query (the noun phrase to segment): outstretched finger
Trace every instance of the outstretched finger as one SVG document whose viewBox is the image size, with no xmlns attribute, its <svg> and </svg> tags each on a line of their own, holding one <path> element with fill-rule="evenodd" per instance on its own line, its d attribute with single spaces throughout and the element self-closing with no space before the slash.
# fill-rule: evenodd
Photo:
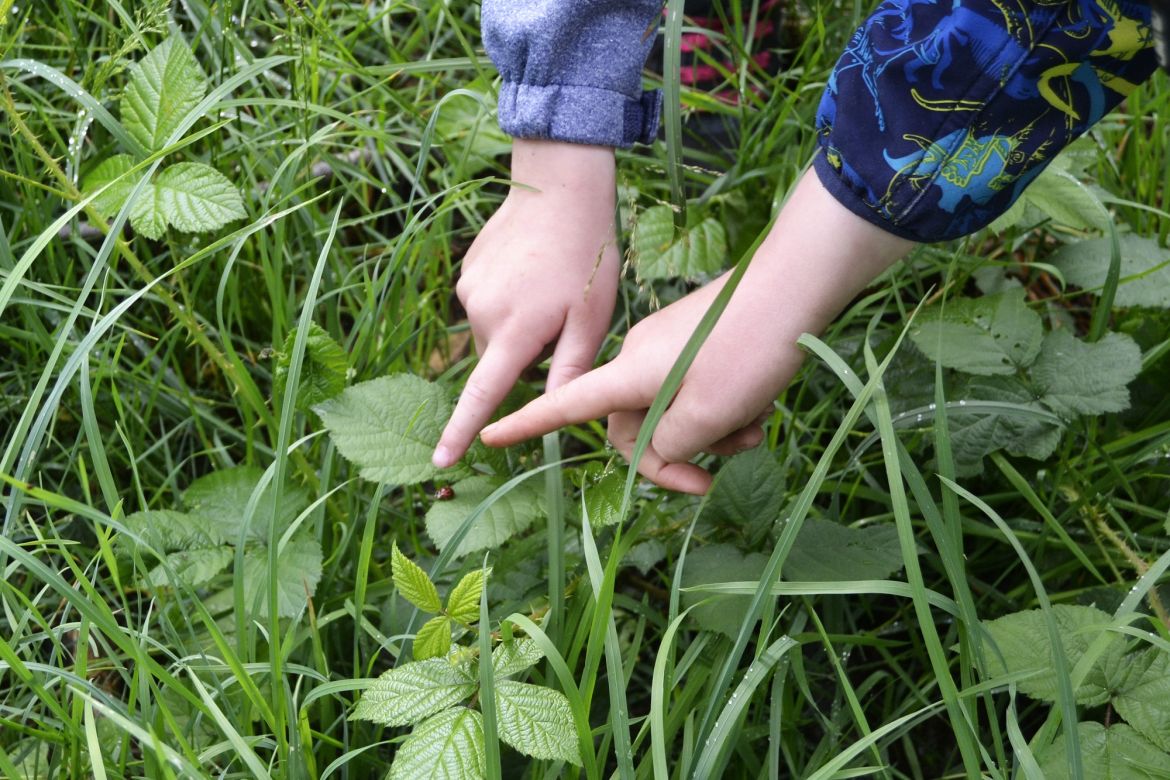
<svg viewBox="0 0 1170 780">
<path fill-rule="evenodd" d="M 673 463 L 666 461 L 651 445 L 645 449 L 638 463 L 638 472 L 651 481 L 663 488 L 702 496 L 710 489 L 712 476 L 700 467 L 687 462 Z M 645 412 L 619 412 L 609 416 L 608 435 L 612 444 L 627 460 L 631 460 L 634 446 L 638 433 L 645 418 Z"/>
<path fill-rule="evenodd" d="M 440 468 L 446 468 L 460 459 L 511 389 L 524 369 L 535 359 L 543 345 L 533 343 L 529 344 L 497 336 L 487 347 L 463 389 L 455 409 L 441 436 L 432 458 L 433 464 Z"/>
<path fill-rule="evenodd" d="M 649 400 L 644 398 L 627 371 L 627 366 L 619 360 L 607 364 L 545 394 L 483 430 L 482 439 L 488 446 L 503 447 L 556 430 L 567 425 L 585 422 L 606 416 L 615 412 L 649 407 Z"/>
</svg>

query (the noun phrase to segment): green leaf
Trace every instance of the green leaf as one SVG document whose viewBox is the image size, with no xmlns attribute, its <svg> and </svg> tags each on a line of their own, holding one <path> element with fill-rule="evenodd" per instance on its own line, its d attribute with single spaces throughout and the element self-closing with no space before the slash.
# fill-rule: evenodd
<svg viewBox="0 0 1170 780">
<path fill-rule="evenodd" d="M 668 205 L 649 207 L 638 216 L 633 238 L 634 262 L 639 279 L 651 280 L 681 277 L 692 279 L 719 271 L 727 262 L 727 243 L 725 229 L 715 218 L 709 217 L 676 235 L 673 213 Z"/>
<path fill-rule="evenodd" d="M 496 102 L 494 96 L 476 89 L 478 100 L 465 95 L 444 102 L 435 123 L 436 136 L 441 140 L 446 159 L 453 164 L 463 164 L 463 176 L 474 176 L 494 164 L 495 159 L 511 152 L 513 140 L 500 130 L 495 111 L 485 110 L 485 106 L 494 107 Z M 483 88 L 482 82 L 475 80 L 480 83 L 474 86 Z"/>
<path fill-rule="evenodd" d="M 181 122 L 202 100 L 206 92 L 206 79 L 190 49 L 182 39 L 174 36 L 162 42 L 131 68 L 129 81 L 121 100 L 121 118 L 126 131 L 150 153 L 162 149 Z"/>
<path fill-rule="evenodd" d="M 211 548 L 185 550 L 171 553 L 165 557 L 165 561 L 152 569 L 145 577 L 146 585 L 153 587 L 178 587 L 181 582 L 191 587 L 197 587 L 207 583 L 231 564 L 235 552 L 229 545 Z M 175 575 L 172 579 L 171 572 Z"/>
<path fill-rule="evenodd" d="M 341 346 L 317 323 L 311 321 L 295 401 L 296 408 L 304 411 L 341 393 L 345 388 L 349 364 L 347 355 Z M 285 394 L 289 367 L 298 329 L 294 328 L 288 333 L 281 352 L 278 356 L 274 374 L 273 395 L 274 402 L 278 402 Z"/>
<path fill-rule="evenodd" d="M 413 653 L 416 660 L 423 660 L 434 658 L 445 658 L 451 647 L 451 626 L 450 619 L 445 616 L 438 616 L 427 621 L 417 632 L 413 644 Z"/>
<path fill-rule="evenodd" d="M 727 544 L 716 544 L 687 551 L 682 578 L 683 587 L 726 582 L 738 582 L 758 580 L 767 565 L 768 557 L 759 553 L 744 554 L 734 546 Z M 752 596 L 722 596 L 703 606 L 696 607 L 690 614 L 701 628 L 722 633 L 734 638 L 738 633 L 750 607 Z M 709 593 L 689 592 L 682 594 L 682 602 L 685 608 L 712 597 Z"/>
<path fill-rule="evenodd" d="M 1109 684 L 1113 694 L 1112 703 L 1118 713 L 1139 733 L 1162 750 L 1170 751 L 1170 654 L 1155 648 L 1151 648 L 1143 652 L 1127 654 L 1113 671 Z"/>
<path fill-rule="evenodd" d="M 157 191 L 153 183 L 146 183 L 141 189 L 131 206 L 129 217 L 132 228 L 141 235 L 152 240 L 158 240 L 164 235 L 167 225 L 166 216 L 157 203 Z"/>
<path fill-rule="evenodd" d="M 827 520 L 808 519 L 801 528 L 783 568 L 783 578 L 792 581 L 841 581 L 867 579 L 884 579 L 902 567 L 902 558 L 896 528 L 891 524 L 870 525 L 863 528 L 854 528 Z"/>
<path fill-rule="evenodd" d="M 1063 657 L 1055 657 L 1042 611 L 1038 609 L 1013 613 L 985 624 L 999 652 L 985 640 L 985 652 L 990 673 L 994 676 L 1025 673 L 1031 675 L 1017 682 L 1018 689 L 1031 697 L 1051 702 L 1056 701 L 1058 688 L 1054 668 L 1058 663 L 1070 670 L 1078 663 L 1090 644 L 1112 620 L 1107 613 L 1092 607 L 1069 605 L 1056 605 L 1051 608 L 1064 652 Z M 1124 650 L 1124 639 L 1114 634 L 1105 650 L 1093 665 L 1082 684 L 1074 693 L 1077 703 L 1095 706 L 1108 701 L 1110 693 L 1104 670 L 1115 666 Z"/>
<path fill-rule="evenodd" d="M 785 497 L 786 474 L 774 454 L 765 447 L 757 447 L 731 458 L 721 467 L 713 487 L 705 515 L 710 519 L 741 524 L 765 524 L 769 527 L 778 520 Z"/>
<path fill-rule="evenodd" d="M 131 535 L 120 535 L 117 540 L 120 547 L 127 550 L 140 544 L 139 540 L 161 552 L 217 547 L 226 541 L 216 527 L 208 525 L 184 513 L 172 510 L 149 510 L 130 514 L 121 521 Z"/>
<path fill-rule="evenodd" d="M 436 587 L 424 570 L 405 556 L 395 543 L 392 548 L 391 558 L 392 566 L 392 579 L 400 595 L 417 608 L 429 613 L 438 613 L 443 609 Z"/>
<path fill-rule="evenodd" d="M 217 229 L 230 222 L 247 216 L 242 197 L 234 185 L 221 173 L 208 165 L 192 162 L 184 162 L 172 165 L 165 169 L 154 182 L 154 208 L 168 224 L 183 232 L 199 232 Z"/>
<path fill-rule="evenodd" d="M 1040 174 L 1027 188 L 1024 196 L 1026 202 L 1039 209 L 1056 223 L 1078 229 L 1108 230 L 1111 216 L 1099 197 L 1069 171 L 1056 167 L 1050 167 Z"/>
<path fill-rule="evenodd" d="M 517 674 L 531 667 L 540 661 L 545 656 L 535 640 L 528 638 L 517 638 L 500 644 L 493 650 L 492 657 L 493 670 L 496 678 L 502 678 Z"/>
<path fill-rule="evenodd" d="M 250 466 L 238 466 L 211 473 L 193 482 L 183 494 L 183 501 L 194 521 L 216 534 L 226 542 L 233 543 L 238 541 L 243 527 L 245 511 L 251 496 L 263 476 L 263 469 Z M 277 504 L 274 495 L 274 486 L 270 483 L 261 495 L 247 533 L 247 538 L 266 543 L 269 537 L 268 526 L 275 507 L 275 522 L 278 532 L 287 528 L 309 504 L 309 494 L 303 487 L 286 485 Z"/>
<path fill-rule="evenodd" d="M 1044 341 L 1044 347 L 1032 370 L 1033 379 L 1043 394 L 1042 402 L 1060 416 L 1069 419 L 1079 415 L 1092 415 L 1126 410 L 1131 404 L 1127 386 L 1142 370 L 1140 349 L 1130 336 L 1119 333 L 1108 333 L 1095 344 L 1079 341 L 1064 329 L 1048 333 Z"/>
<path fill-rule="evenodd" d="M 476 679 L 468 664 L 455 665 L 445 658 L 433 658 L 411 662 L 385 672 L 364 692 L 355 708 L 352 718 L 372 721 L 388 726 L 400 726 L 416 723 L 469 697 L 475 692 Z"/>
<path fill-rule="evenodd" d="M 955 298 L 947 301 L 945 307 L 938 307 L 922 314 L 910 333 L 911 340 L 926 356 L 948 368 L 979 375 L 1011 374 L 1032 364 L 1040 352 L 1043 331 L 1041 318 L 1025 304 L 1025 291 L 1021 288 L 978 298 Z"/>
<path fill-rule="evenodd" d="M 1161 751 L 1124 723 L 1107 727 L 1095 722 L 1082 722 L 1076 725 L 1083 763 L 1083 777 L 1095 780 L 1164 780 L 1170 777 L 1170 755 Z M 1063 734 L 1052 743 L 1035 754 L 1045 780 L 1063 780 L 1070 778 L 1066 758 L 1065 737 Z"/>
<path fill-rule="evenodd" d="M 651 539 L 633 546 L 621 562 L 622 565 L 636 567 L 643 576 L 647 575 L 652 568 L 667 557 L 667 548 L 662 542 L 656 539 Z"/>
<path fill-rule="evenodd" d="M 477 711 L 461 707 L 456 707 L 444 711 L 421 723 L 403 743 L 396 753 L 387 780 L 477 780 L 486 776 L 486 765 L 482 717 Z"/>
<path fill-rule="evenodd" d="M 1034 391 L 1016 377 L 973 377 L 962 392 L 964 404 L 974 409 L 982 402 L 1012 405 L 996 411 L 948 410 L 948 424 L 956 471 L 959 476 L 972 476 L 982 472 L 984 456 L 1001 449 L 1013 454 L 1041 460 L 1050 456 L 1059 443 L 1064 428 L 1036 399 Z"/>
<path fill-rule="evenodd" d="M 449 593 L 447 603 L 446 614 L 453 619 L 461 623 L 470 624 L 477 622 L 480 614 L 480 598 L 485 582 L 485 570 L 481 568 L 473 570 L 464 576 Z"/>
<path fill-rule="evenodd" d="M 1170 308 L 1170 252 L 1159 245 L 1156 239 L 1131 234 L 1119 235 L 1120 255 L 1120 280 L 1114 300 L 1115 306 Z M 1109 237 L 1075 242 L 1065 246 L 1054 255 L 1051 262 L 1062 272 L 1069 283 L 1098 294 L 1104 286 L 1112 253 L 1112 243 Z"/>
<path fill-rule="evenodd" d="M 341 454 L 360 467 L 361 476 L 372 481 L 407 485 L 425 481 L 440 473 L 431 463 L 431 456 L 451 410 L 449 398 L 443 388 L 414 375 L 398 374 L 357 384 L 315 408 Z"/>
<path fill-rule="evenodd" d="M 495 548 L 513 536 L 527 529 L 545 510 L 545 492 L 530 479 L 520 483 L 480 514 L 457 549 L 456 556 L 462 556 L 474 551 Z M 460 527 L 477 506 L 502 484 L 498 479 L 484 476 L 472 476 L 453 485 L 456 495 L 452 500 L 433 503 L 426 515 L 427 532 L 440 550 L 444 550 Z"/>
<path fill-rule="evenodd" d="M 96 166 L 83 178 L 81 190 L 88 195 L 117 180 L 111 187 L 93 200 L 93 206 L 103 217 L 110 218 L 117 214 L 136 183 L 135 177 L 124 176 L 134 165 L 134 159 L 128 154 L 118 154 L 107 158 Z M 141 172 L 137 175 L 141 178 Z"/>
<path fill-rule="evenodd" d="M 292 537 L 281 552 L 277 561 L 278 617 L 298 617 L 306 607 L 322 575 L 322 554 L 320 542 L 305 533 Z M 265 547 L 256 547 L 245 551 L 243 567 L 243 581 L 245 605 L 261 617 L 268 617 L 268 553 Z"/>
<path fill-rule="evenodd" d="M 495 686 L 499 737 L 521 753 L 540 759 L 564 761 L 580 767 L 579 744 L 570 703 L 564 694 L 541 686 L 500 679 Z"/>
<path fill-rule="evenodd" d="M 584 505 L 590 524 L 594 529 L 612 525 L 620 520 L 620 512 L 628 470 L 625 466 L 610 464 L 596 479 L 583 486 Z"/>
</svg>

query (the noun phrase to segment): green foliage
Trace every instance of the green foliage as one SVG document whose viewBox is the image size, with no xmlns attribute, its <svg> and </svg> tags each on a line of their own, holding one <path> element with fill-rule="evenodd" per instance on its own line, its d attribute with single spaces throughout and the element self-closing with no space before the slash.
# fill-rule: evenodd
<svg viewBox="0 0 1170 780">
<path fill-rule="evenodd" d="M 295 408 L 305 411 L 338 395 L 345 389 L 349 365 L 347 356 L 342 348 L 325 329 L 313 322 L 308 332 L 295 403 Z M 282 350 L 278 355 L 273 380 L 273 400 L 282 399 L 285 393 L 289 367 L 297 333 L 295 328 L 287 335 Z"/>
<path fill-rule="evenodd" d="M 902 568 L 902 557 L 895 527 L 891 525 L 871 525 L 860 528 L 849 527 L 827 520 L 809 519 L 801 528 L 783 570 L 784 579 L 795 581 L 837 581 L 883 579 Z"/>
<path fill-rule="evenodd" d="M 478 621 L 480 613 L 480 601 L 486 578 L 491 570 L 477 569 L 465 575 L 449 593 L 447 603 L 446 614 L 452 619 L 461 623 L 468 624 Z"/>
<path fill-rule="evenodd" d="M 375 482 L 413 484 L 429 479 L 439 473 L 430 460 L 452 408 L 444 388 L 413 375 L 398 374 L 353 385 L 337 396 L 315 407 L 339 452 L 348 460 L 359 466 L 361 477 Z"/>
<path fill-rule="evenodd" d="M 1022 288 L 973 299 L 950 299 L 945 305 L 923 313 L 910 333 L 911 340 L 928 357 L 946 367 L 977 375 L 1012 374 L 1031 365 L 1040 352 L 1043 335 L 1040 317 L 1026 305 Z"/>
<path fill-rule="evenodd" d="M 588 515 L 590 526 L 594 528 L 603 528 L 621 521 L 620 511 L 629 469 L 623 466 L 610 463 L 583 487 L 584 510 Z"/>
<path fill-rule="evenodd" d="M 476 690 L 476 678 L 473 668 L 467 662 L 454 662 L 446 658 L 432 658 L 408 663 L 383 673 L 363 694 L 354 711 L 352 718 L 370 720 L 389 726 L 401 726 L 415 724 L 470 697 Z"/>
<path fill-rule="evenodd" d="M 1155 239 L 1138 235 L 1126 234 L 1119 236 L 1120 256 L 1120 277 L 1114 300 L 1116 305 L 1126 307 L 1170 308 L 1170 251 L 1163 249 Z M 1099 295 L 1105 283 L 1112 252 L 1111 238 L 1099 238 L 1067 244 L 1052 257 L 1052 264 L 1059 269 L 1067 282 Z"/>
<path fill-rule="evenodd" d="M 421 626 L 416 634 L 413 646 L 414 659 L 421 660 L 446 657 L 452 645 L 451 628 L 451 620 L 445 616 L 438 616 L 429 620 Z"/>
<path fill-rule="evenodd" d="M 498 678 L 506 678 L 524 671 L 538 663 L 544 656 L 543 652 L 534 640 L 525 638 L 518 638 L 503 642 L 493 650 L 492 659 L 494 675 Z"/>
<path fill-rule="evenodd" d="M 713 544 L 688 551 L 683 571 L 682 586 L 686 588 L 716 583 L 749 581 L 758 580 L 764 570 L 768 557 L 759 553 L 745 554 L 731 544 Z M 699 592 L 686 592 L 682 599 L 684 606 L 694 606 L 691 613 L 696 623 L 704 629 L 721 633 L 734 638 L 738 633 L 750 606 L 751 598 L 747 596 L 719 596 L 710 603 L 697 606 L 700 602 L 710 598 L 710 594 Z"/>
<path fill-rule="evenodd" d="M 1107 726 L 1094 722 L 1081 722 L 1076 726 L 1083 763 L 1083 777 L 1107 780 L 1164 780 L 1170 777 L 1170 756 L 1162 752 L 1124 723 Z M 1045 780 L 1071 780 L 1066 759 L 1065 739 L 1063 735 L 1036 755 Z"/>
<path fill-rule="evenodd" d="M 1115 664 L 1105 669 L 1108 686 L 1112 696 L 1111 702 L 1117 712 L 1138 732 L 1161 750 L 1170 753 L 1170 654 L 1156 648 L 1151 648 L 1140 652 L 1129 652 Z"/>
<path fill-rule="evenodd" d="M 1109 333 L 1096 343 L 1080 342 L 1065 330 L 1051 332 L 1045 338 L 1044 347 L 1031 371 L 1036 387 L 1042 395 L 1041 402 L 1064 419 L 1072 419 L 1079 415 L 1091 415 L 1123 411 L 1129 407 L 1129 394 L 1127 386 L 1141 371 L 1141 353 L 1132 337 L 1118 333 Z"/>
<path fill-rule="evenodd" d="M 129 82 L 120 101 L 123 126 L 142 149 L 132 151 L 150 153 L 162 151 L 182 122 L 197 106 L 206 94 L 207 80 L 188 46 L 180 37 L 169 37 L 131 68 Z M 179 162 L 164 168 L 153 181 L 142 184 L 130 211 L 130 222 L 135 231 L 152 240 L 160 239 L 168 226 L 184 232 L 211 231 L 247 216 L 242 197 L 236 187 L 220 172 L 208 165 L 196 162 Z M 136 158 L 129 154 L 116 154 L 97 164 L 84 179 L 83 188 L 87 193 L 111 185 L 92 202 L 98 212 L 108 218 L 118 212 L 137 184 L 131 173 Z"/>
<path fill-rule="evenodd" d="M 694 279 L 720 271 L 727 263 L 727 242 L 725 230 L 720 222 L 713 217 L 704 218 L 676 234 L 673 212 L 669 206 L 661 205 L 646 209 L 639 214 L 633 240 L 634 264 L 639 278 L 649 281 L 679 277 Z"/>
<path fill-rule="evenodd" d="M 403 743 L 397 754 L 388 776 L 389 780 L 469 780 L 485 777 L 485 754 L 482 716 L 474 710 L 456 707 L 442 712 L 420 724 Z"/>
<path fill-rule="evenodd" d="M 581 766 L 577 745 L 578 741 L 570 705 L 564 694 L 544 687 L 508 680 L 499 680 L 494 684 L 500 738 L 522 753 L 538 758 L 563 761 Z"/>
<path fill-rule="evenodd" d="M 436 587 L 424 570 L 405 556 L 395 543 L 391 554 L 393 582 L 400 595 L 416 607 L 425 612 L 436 613 L 442 610 L 442 606 Z"/>
<path fill-rule="evenodd" d="M 708 516 L 716 520 L 747 524 L 760 524 L 769 528 L 779 519 L 781 508 L 787 495 L 785 471 L 773 454 L 764 447 L 758 447 L 730 458 L 721 468 L 713 488 L 706 512 Z"/>
<path fill-rule="evenodd" d="M 495 548 L 514 536 L 528 529 L 536 519 L 546 513 L 544 494 L 531 479 L 518 484 L 490 505 L 486 506 L 475 520 L 454 553 L 460 557 L 476 551 Z M 440 550 L 445 550 L 464 523 L 504 481 L 486 476 L 474 476 L 454 483 L 455 499 L 433 503 L 426 515 L 426 527 L 428 535 Z"/>
<path fill-rule="evenodd" d="M 303 533 L 295 536 L 280 549 L 276 563 L 277 613 L 279 617 L 296 617 L 305 609 L 322 575 L 322 554 L 320 542 L 311 536 Z M 270 587 L 268 549 L 264 547 L 255 547 L 245 552 L 243 567 L 243 581 L 245 604 L 263 618 L 269 615 L 267 593 Z"/>
</svg>

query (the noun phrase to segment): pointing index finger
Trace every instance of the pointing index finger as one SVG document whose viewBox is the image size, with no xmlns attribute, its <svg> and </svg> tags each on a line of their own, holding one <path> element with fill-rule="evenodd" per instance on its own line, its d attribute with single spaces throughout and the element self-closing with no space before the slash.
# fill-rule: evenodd
<svg viewBox="0 0 1170 780">
<path fill-rule="evenodd" d="M 618 411 L 633 411 L 648 407 L 649 401 L 634 386 L 625 372 L 625 367 L 616 361 L 594 370 L 534 400 L 519 410 L 486 427 L 480 435 L 484 443 L 493 447 L 503 447 L 556 430 L 565 426 L 601 418 Z"/>
</svg>

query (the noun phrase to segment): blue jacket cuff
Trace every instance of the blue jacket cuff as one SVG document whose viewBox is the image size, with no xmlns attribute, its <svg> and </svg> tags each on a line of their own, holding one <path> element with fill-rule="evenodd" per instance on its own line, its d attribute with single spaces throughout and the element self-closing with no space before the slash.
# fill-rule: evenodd
<svg viewBox="0 0 1170 780">
<path fill-rule="evenodd" d="M 636 98 L 616 91 L 593 87 L 570 85 L 535 85 L 504 81 L 499 92 L 498 114 L 501 130 L 514 137 L 546 139 L 603 146 L 628 147 L 636 143 L 651 144 L 657 135 L 662 99 L 660 90 L 646 91 Z"/>
</svg>

